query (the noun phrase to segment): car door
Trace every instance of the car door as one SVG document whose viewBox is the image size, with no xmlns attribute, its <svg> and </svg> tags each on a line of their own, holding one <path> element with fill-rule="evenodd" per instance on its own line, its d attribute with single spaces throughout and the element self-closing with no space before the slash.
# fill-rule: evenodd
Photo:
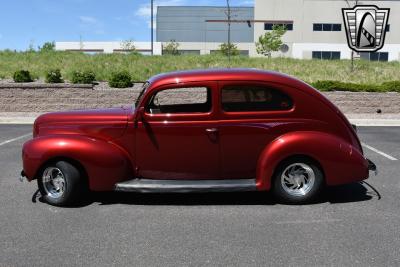
<svg viewBox="0 0 400 267">
<path fill-rule="evenodd" d="M 136 143 L 137 172 L 139 177 L 153 179 L 219 179 L 219 165 L 218 122 L 215 116 L 215 104 L 217 92 L 217 82 L 197 82 L 189 83 L 169 85 L 158 88 L 144 100 L 144 110 L 142 118 L 137 124 Z"/>
<path fill-rule="evenodd" d="M 262 151 L 277 135 L 293 110 L 293 103 L 283 87 L 262 82 L 230 81 L 219 82 L 220 99 L 220 109 L 221 109 L 219 130 L 220 136 L 221 174 L 222 179 L 256 178 L 256 172 L 257 162 Z"/>
</svg>

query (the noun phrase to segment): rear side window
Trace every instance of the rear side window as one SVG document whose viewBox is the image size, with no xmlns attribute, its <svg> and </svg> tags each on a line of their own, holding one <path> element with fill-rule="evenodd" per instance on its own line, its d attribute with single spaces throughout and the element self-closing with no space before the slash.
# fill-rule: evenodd
<svg viewBox="0 0 400 267">
<path fill-rule="evenodd" d="M 173 88 L 160 91 L 155 94 L 150 101 L 146 111 L 153 114 L 178 113 L 205 113 L 211 111 L 211 92 L 209 88 L 203 87 L 192 87 L 190 88 Z"/>
<path fill-rule="evenodd" d="M 271 111 L 288 110 L 293 107 L 293 103 L 290 97 L 282 92 L 276 89 L 261 86 L 233 85 L 229 85 L 222 88 L 222 107 L 224 111 L 229 112 L 254 111 Z"/>
</svg>

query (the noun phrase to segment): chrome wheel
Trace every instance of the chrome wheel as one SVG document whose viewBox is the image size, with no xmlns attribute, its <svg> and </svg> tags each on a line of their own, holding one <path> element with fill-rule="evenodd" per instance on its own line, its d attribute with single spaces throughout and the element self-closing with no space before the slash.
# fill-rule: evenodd
<svg viewBox="0 0 400 267">
<path fill-rule="evenodd" d="M 55 167 L 49 167 L 44 170 L 42 177 L 42 182 L 43 188 L 47 196 L 48 196 L 55 199 L 60 198 L 63 194 L 65 190 L 65 185 L 66 185 L 64 176 L 60 169 Z"/>
<path fill-rule="evenodd" d="M 313 169 L 308 165 L 304 163 L 293 163 L 283 170 L 281 177 L 281 185 L 285 192 L 292 196 L 305 196 L 313 188 L 315 181 L 315 174 Z"/>
</svg>

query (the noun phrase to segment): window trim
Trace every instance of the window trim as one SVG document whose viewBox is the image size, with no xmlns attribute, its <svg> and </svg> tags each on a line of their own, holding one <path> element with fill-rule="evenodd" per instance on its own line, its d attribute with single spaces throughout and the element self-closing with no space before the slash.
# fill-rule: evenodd
<svg viewBox="0 0 400 267">
<path fill-rule="evenodd" d="M 145 121 L 151 122 L 164 121 L 185 121 L 192 120 L 190 121 L 203 120 L 211 120 L 215 118 L 216 114 L 218 97 L 217 97 L 216 93 L 218 85 L 217 82 L 211 81 L 206 81 L 204 82 L 190 82 L 171 84 L 167 84 L 161 85 L 155 88 L 150 88 L 150 90 L 145 96 L 141 103 L 140 107 L 144 107 L 144 117 Z M 186 88 L 188 87 L 204 87 L 210 90 L 211 104 L 211 111 L 204 113 L 167 113 L 153 114 L 146 111 L 146 108 L 154 95 L 160 91 L 171 89 Z"/>
<path fill-rule="evenodd" d="M 295 111 L 296 107 L 296 102 L 294 98 L 290 92 L 291 88 L 290 86 L 285 86 L 279 83 L 270 82 L 254 81 L 225 81 L 219 82 L 218 95 L 218 108 L 221 114 L 221 119 L 246 118 L 250 116 L 256 118 L 258 117 L 263 118 L 273 117 L 277 115 L 289 114 Z M 276 90 L 284 94 L 290 98 L 292 105 L 290 109 L 280 110 L 273 110 L 251 111 L 226 111 L 223 109 L 222 96 L 223 88 L 227 86 L 250 86 L 252 85 L 262 87 L 269 87 L 274 90 Z"/>
<path fill-rule="evenodd" d="M 206 114 L 212 111 L 212 95 L 211 88 L 204 86 L 198 86 L 188 87 L 184 86 L 186 87 L 180 87 L 170 88 L 159 90 L 153 93 L 149 99 L 145 108 L 145 112 L 149 114 L 164 114 L 164 115 L 168 114 L 172 115 L 173 114 Z M 152 103 L 157 94 L 161 93 L 165 91 L 172 90 L 176 91 L 188 89 L 193 89 L 195 88 L 206 89 L 206 101 L 204 102 L 194 103 L 190 103 L 194 105 L 203 104 L 207 104 L 208 102 L 208 97 L 210 97 L 209 102 L 210 100 L 211 107 L 209 108 L 211 109 L 206 112 L 189 112 L 183 113 L 185 112 L 169 113 L 152 113 L 148 112 L 149 105 L 155 103 Z M 183 104 L 176 104 L 177 105 L 191 105 L 189 104 L 185 104 L 181 103 Z M 168 106 L 173 106 L 174 104 L 169 104 L 171 105 L 165 105 Z"/>
</svg>

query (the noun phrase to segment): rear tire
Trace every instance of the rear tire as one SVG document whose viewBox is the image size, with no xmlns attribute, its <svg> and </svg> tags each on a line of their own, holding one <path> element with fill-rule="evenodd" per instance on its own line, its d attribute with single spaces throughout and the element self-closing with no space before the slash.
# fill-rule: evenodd
<svg viewBox="0 0 400 267">
<path fill-rule="evenodd" d="M 322 189 L 324 184 L 324 176 L 320 167 L 314 161 L 302 157 L 298 157 L 282 162 L 275 173 L 273 181 L 273 192 L 276 198 L 283 203 L 300 204 L 308 203 L 314 200 L 318 196 Z"/>
<path fill-rule="evenodd" d="M 39 189 L 44 201 L 51 205 L 58 206 L 68 206 L 77 203 L 80 199 L 84 190 L 83 178 L 79 170 L 73 165 L 65 161 L 59 161 L 47 165 L 43 168 L 37 180 Z"/>
</svg>

